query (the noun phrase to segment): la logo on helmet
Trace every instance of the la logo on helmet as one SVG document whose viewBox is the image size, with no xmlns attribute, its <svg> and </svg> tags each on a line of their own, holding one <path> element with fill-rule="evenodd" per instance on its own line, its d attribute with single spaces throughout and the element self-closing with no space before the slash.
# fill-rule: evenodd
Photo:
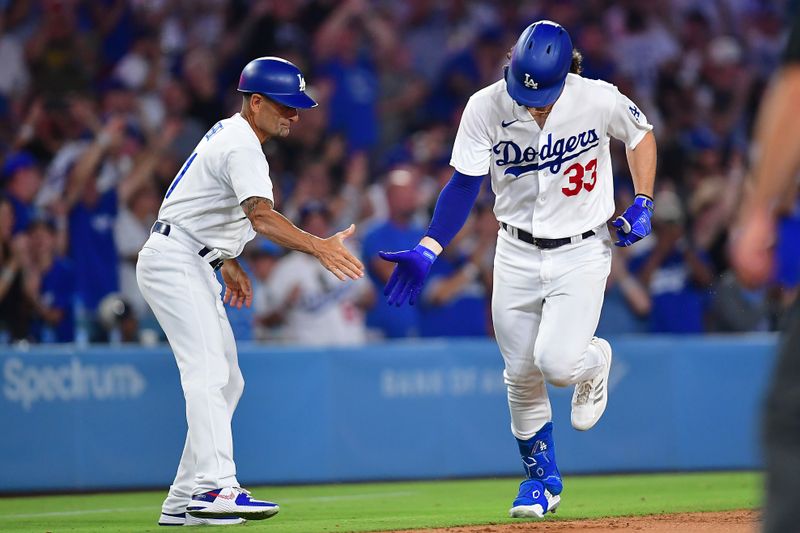
<svg viewBox="0 0 800 533">
<path fill-rule="evenodd" d="M 301 74 L 298 73 L 297 75 L 299 80 L 299 90 L 302 91 L 300 92 L 305 91 L 306 85 L 306 83 L 304 79 Z"/>
<path fill-rule="evenodd" d="M 523 82 L 526 87 L 533 89 L 538 89 L 538 83 L 533 80 L 528 73 L 525 73 L 525 78 L 524 82 Z"/>
</svg>

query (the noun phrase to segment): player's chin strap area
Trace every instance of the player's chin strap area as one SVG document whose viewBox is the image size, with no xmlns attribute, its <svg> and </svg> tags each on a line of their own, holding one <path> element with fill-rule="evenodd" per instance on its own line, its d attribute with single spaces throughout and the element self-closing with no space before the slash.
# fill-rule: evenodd
<svg viewBox="0 0 800 533">
<path fill-rule="evenodd" d="M 220 269 L 223 263 L 221 250 L 209 248 L 198 241 L 185 231 L 174 225 L 161 221 L 156 221 L 151 229 L 151 233 L 156 233 L 173 238 L 178 242 L 189 248 L 193 251 L 197 250 L 197 253 L 216 271 Z"/>
<path fill-rule="evenodd" d="M 560 247 L 567 244 L 573 244 L 579 242 L 596 234 L 595 230 L 589 230 L 579 235 L 557 239 L 539 238 L 533 237 L 533 235 L 525 231 L 505 223 L 501 221 L 500 226 L 513 237 L 543 249 L 551 249 Z"/>
</svg>

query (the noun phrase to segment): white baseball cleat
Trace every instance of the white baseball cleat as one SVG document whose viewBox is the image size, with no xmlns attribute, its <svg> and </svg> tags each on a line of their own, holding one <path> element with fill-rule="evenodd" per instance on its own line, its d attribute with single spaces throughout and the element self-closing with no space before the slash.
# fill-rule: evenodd
<svg viewBox="0 0 800 533">
<path fill-rule="evenodd" d="M 253 499 L 248 491 L 240 487 L 225 487 L 192 496 L 191 502 L 187 508 L 187 514 L 200 518 L 217 518 L 238 517 L 250 520 L 258 520 L 270 518 L 279 512 L 279 506 L 272 502 Z"/>
<path fill-rule="evenodd" d="M 175 514 L 162 512 L 158 522 L 159 526 L 222 526 L 242 524 L 247 521 L 239 517 L 215 518 L 197 518 L 185 513 L 179 513 Z"/>
<path fill-rule="evenodd" d="M 573 427 L 578 430 L 585 431 L 591 429 L 598 421 L 606 409 L 608 397 L 608 380 L 612 359 L 612 350 L 608 341 L 595 336 L 591 341 L 603 354 L 606 360 L 603 368 L 599 374 L 592 379 L 576 384 L 572 400 L 571 421 Z"/>
</svg>

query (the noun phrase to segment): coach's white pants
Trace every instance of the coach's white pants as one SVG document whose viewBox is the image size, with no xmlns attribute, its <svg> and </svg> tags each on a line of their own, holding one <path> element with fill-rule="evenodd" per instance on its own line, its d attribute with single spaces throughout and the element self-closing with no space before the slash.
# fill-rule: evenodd
<svg viewBox="0 0 800 533">
<path fill-rule="evenodd" d="M 611 262 L 611 240 L 605 225 L 596 230 L 597 235 L 576 243 L 549 250 L 541 249 L 510 236 L 505 230 L 500 229 L 495 259 L 492 310 L 495 333 L 505 363 L 504 378 L 507 388 L 512 433 L 519 439 L 528 440 L 552 417 L 546 383 L 563 387 L 594 377 L 602 368 L 604 361 L 602 353 L 590 342 L 598 323 Z"/>
<path fill-rule="evenodd" d="M 143 296 L 152 309 L 165 333 L 176 358 L 185 399 L 188 430 L 184 448 L 176 476 L 164 505 L 164 512 L 183 513 L 191 495 L 217 488 L 237 485 L 230 421 L 245 385 L 239 368 L 235 341 L 220 295 L 221 288 L 211 267 L 194 251 L 166 236 L 153 233 L 140 251 L 137 266 L 137 279 Z"/>
</svg>

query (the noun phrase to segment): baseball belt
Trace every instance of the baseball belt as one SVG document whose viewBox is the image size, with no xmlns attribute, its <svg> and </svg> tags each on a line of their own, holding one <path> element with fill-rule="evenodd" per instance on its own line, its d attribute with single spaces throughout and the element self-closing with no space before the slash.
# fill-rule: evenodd
<svg viewBox="0 0 800 533">
<path fill-rule="evenodd" d="M 176 226 L 157 220 L 153 225 L 150 233 L 158 233 L 168 237 L 171 237 L 193 250 L 198 250 L 198 254 L 216 271 L 220 269 L 223 263 L 220 250 L 215 249 L 211 249 L 199 242 L 186 232 Z"/>
<path fill-rule="evenodd" d="M 585 239 L 594 236 L 595 232 L 592 230 L 587 231 L 579 235 L 569 237 L 553 239 L 535 237 L 531 234 L 525 231 L 505 223 L 501 221 L 500 226 L 513 237 L 542 249 L 554 249 L 567 244 L 580 242 Z"/>
</svg>

